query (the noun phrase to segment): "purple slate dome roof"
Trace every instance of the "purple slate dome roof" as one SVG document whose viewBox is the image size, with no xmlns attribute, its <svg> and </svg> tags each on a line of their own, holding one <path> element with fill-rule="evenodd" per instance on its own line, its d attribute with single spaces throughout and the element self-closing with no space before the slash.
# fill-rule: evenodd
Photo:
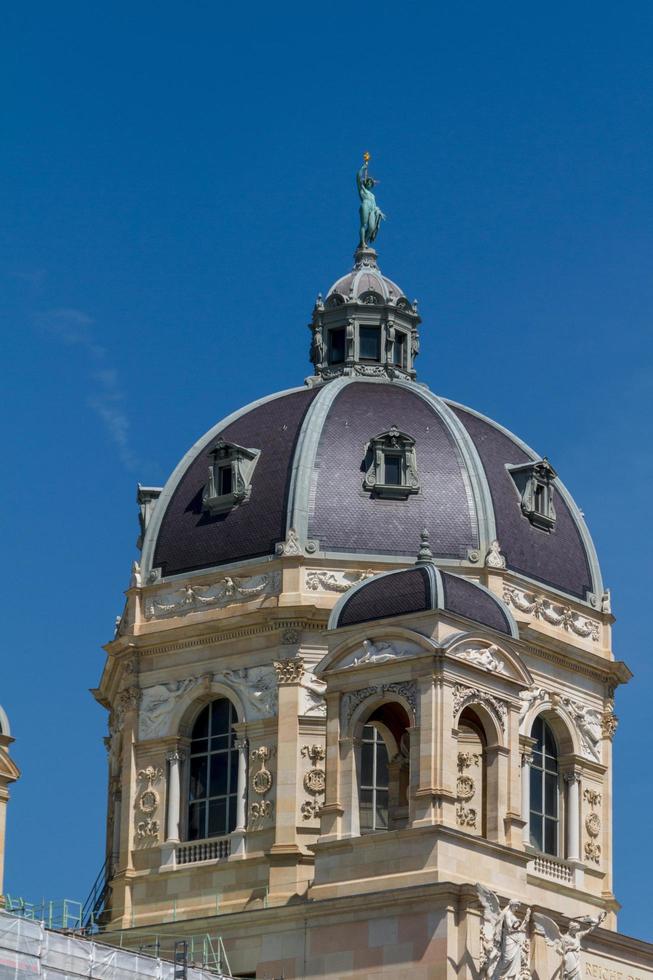
<svg viewBox="0 0 653 980">
<path fill-rule="evenodd" d="M 429 561 L 410 568 L 375 575 L 353 588 L 338 601 L 331 614 L 329 621 L 330 629 L 431 610 L 442 610 L 505 634 L 517 637 L 518 631 L 515 621 L 503 602 L 484 587 L 474 582 L 446 572 L 441 572 Z"/>
<path fill-rule="evenodd" d="M 407 379 L 342 376 L 329 381 L 278 393 L 244 408 L 216 425 L 189 450 L 173 473 L 156 503 L 144 537 L 141 567 L 144 582 L 258 559 L 267 560 L 284 551 L 308 557 L 413 564 L 415 544 L 426 527 L 438 567 L 471 572 L 483 565 L 496 540 L 508 569 L 531 581 L 595 606 L 601 600 L 602 584 L 595 551 L 582 516 L 557 476 L 553 481 L 555 525 L 547 530 L 533 525 L 522 509 L 520 494 L 509 469 L 541 459 L 513 435 L 486 417 L 436 396 L 426 388 Z M 379 495 L 366 484 L 370 441 L 394 428 L 413 439 L 418 487 L 401 499 Z M 203 504 L 213 449 L 224 442 L 258 452 L 246 498 L 217 514 Z"/>
<path fill-rule="evenodd" d="M 428 532 L 435 561 L 443 572 L 476 573 L 486 563 L 522 575 L 535 591 L 541 585 L 595 607 L 601 606 L 603 588 L 596 553 L 582 516 L 550 464 L 503 427 L 472 410 L 439 397 L 415 381 L 421 317 L 400 287 L 381 273 L 374 248 L 357 247 L 352 270 L 334 283 L 325 300 L 318 296 L 311 322 L 311 360 L 316 372 L 300 387 L 268 396 L 236 412 L 214 426 L 186 453 L 159 495 L 156 488 L 145 488 L 140 510 L 143 523 L 141 573 L 145 582 L 289 555 L 345 563 L 349 560 L 392 567 L 414 565 L 413 549 L 424 529 Z M 442 576 L 443 596 L 465 589 L 464 581 Z"/>
</svg>

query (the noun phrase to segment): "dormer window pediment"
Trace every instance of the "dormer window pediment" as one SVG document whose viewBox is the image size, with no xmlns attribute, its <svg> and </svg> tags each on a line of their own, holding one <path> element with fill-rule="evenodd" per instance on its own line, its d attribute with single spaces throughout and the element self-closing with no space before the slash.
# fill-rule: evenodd
<svg viewBox="0 0 653 980">
<path fill-rule="evenodd" d="M 202 500 L 203 509 L 213 514 L 225 513 L 248 499 L 251 491 L 251 479 L 260 454 L 260 450 L 245 448 L 233 443 L 220 439 L 211 451 L 212 460 L 209 466 L 208 482 L 204 489 Z"/>
<path fill-rule="evenodd" d="M 419 492 L 420 488 L 417 471 L 415 439 L 397 428 L 393 427 L 370 440 L 366 447 L 364 488 L 374 496 L 389 499 L 404 499 Z"/>
<path fill-rule="evenodd" d="M 554 481 L 557 475 L 547 458 L 522 465 L 508 467 L 510 473 L 521 499 L 521 510 L 534 526 L 546 531 L 550 531 L 555 527 L 556 515 L 554 504 Z"/>
</svg>

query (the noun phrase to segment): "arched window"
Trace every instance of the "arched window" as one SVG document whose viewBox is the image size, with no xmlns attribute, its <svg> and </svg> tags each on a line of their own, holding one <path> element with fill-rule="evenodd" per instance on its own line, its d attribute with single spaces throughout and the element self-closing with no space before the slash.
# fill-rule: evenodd
<svg viewBox="0 0 653 980">
<path fill-rule="evenodd" d="M 540 716 L 535 720 L 532 730 L 532 738 L 536 741 L 533 747 L 530 780 L 530 841 L 532 846 L 545 853 L 558 856 L 560 852 L 560 841 L 559 826 L 560 822 L 558 749 L 552 730 L 545 720 Z"/>
<path fill-rule="evenodd" d="M 364 726 L 362 738 L 361 754 L 360 801 L 360 828 L 361 834 L 388 830 L 389 795 L 389 761 L 387 748 L 380 731 L 374 723 L 369 723 Z"/>
<path fill-rule="evenodd" d="M 232 832 L 236 825 L 236 813 L 238 766 L 238 752 L 235 745 L 233 726 L 238 720 L 233 705 L 228 699 L 220 698 L 210 703 L 201 711 L 193 727 L 190 750 L 190 774 L 188 824 L 188 839 L 193 840 L 223 836 Z"/>
</svg>

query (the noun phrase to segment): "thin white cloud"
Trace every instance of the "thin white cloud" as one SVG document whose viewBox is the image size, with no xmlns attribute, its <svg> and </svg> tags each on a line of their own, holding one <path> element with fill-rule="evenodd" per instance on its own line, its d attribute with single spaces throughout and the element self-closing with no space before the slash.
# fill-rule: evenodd
<svg viewBox="0 0 653 980">
<path fill-rule="evenodd" d="M 84 311 L 74 308 L 58 308 L 36 315 L 36 322 L 52 336 L 65 345 L 79 347 L 87 352 L 92 363 L 89 376 L 93 389 L 86 402 L 100 419 L 110 440 L 115 447 L 121 463 L 131 472 L 140 468 L 140 461 L 131 446 L 130 437 L 130 421 L 125 403 L 126 397 L 117 371 L 110 363 L 107 349 L 95 341 L 93 331 L 94 319 Z"/>
</svg>

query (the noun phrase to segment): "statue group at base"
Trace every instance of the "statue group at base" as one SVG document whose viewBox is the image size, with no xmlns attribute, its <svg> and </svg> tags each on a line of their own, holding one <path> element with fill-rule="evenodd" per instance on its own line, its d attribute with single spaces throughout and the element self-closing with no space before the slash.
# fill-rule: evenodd
<svg viewBox="0 0 653 980">
<path fill-rule="evenodd" d="M 566 933 L 562 934 L 557 925 L 552 919 L 541 913 L 533 913 L 533 926 L 535 931 L 544 937 L 546 944 L 550 947 L 555 949 L 562 959 L 561 970 L 561 980 L 581 980 L 581 963 L 580 956 L 582 939 L 602 922 L 607 913 L 603 912 L 597 916 L 585 916 L 575 919 L 570 922 Z"/>
<path fill-rule="evenodd" d="M 534 932 L 543 936 L 547 945 L 555 949 L 561 957 L 561 980 L 581 980 L 581 940 L 605 919 L 605 912 L 594 917 L 585 916 L 571 921 L 566 933 L 562 934 L 554 921 L 546 915 L 537 912 L 532 914 L 529 907 L 521 919 L 516 911 L 520 903 L 511 899 L 503 910 L 495 893 L 477 882 L 476 888 L 483 910 L 481 929 L 481 952 L 480 973 L 484 980 L 530 980 L 531 973 L 529 964 L 530 954 L 529 924 L 532 920 Z"/>
</svg>

